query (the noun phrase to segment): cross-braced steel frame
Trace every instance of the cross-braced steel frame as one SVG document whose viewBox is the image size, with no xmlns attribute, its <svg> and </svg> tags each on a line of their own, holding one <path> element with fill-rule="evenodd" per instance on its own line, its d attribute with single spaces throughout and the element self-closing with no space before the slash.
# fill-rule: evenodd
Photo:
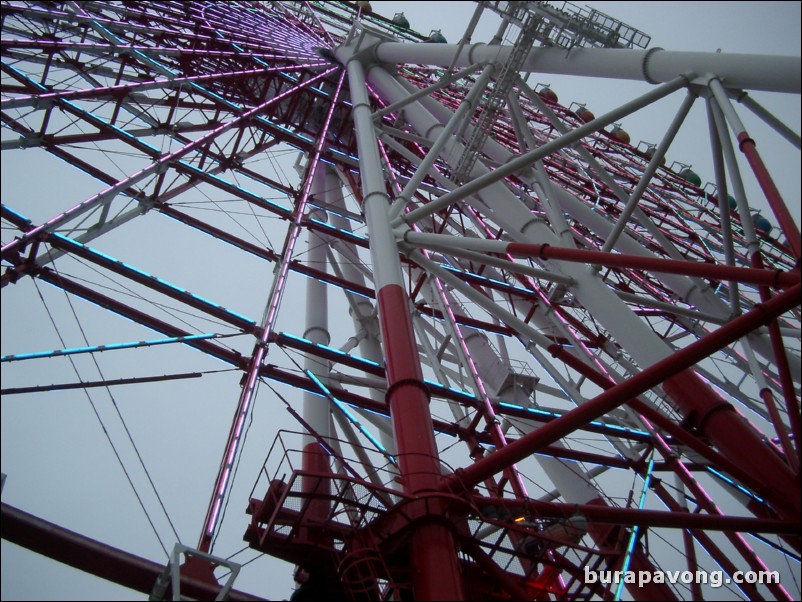
<svg viewBox="0 0 802 602">
<path fill-rule="evenodd" d="M 588 577 L 601 571 L 720 570 L 734 581 L 739 571 L 800 570 L 800 233 L 738 113 L 751 108 L 799 150 L 799 138 L 747 95 L 749 90 L 800 93 L 800 59 L 606 48 L 526 48 L 518 44 L 439 44 L 350 2 L 4 2 L 2 16 L 2 101 L 3 195 L 3 408 L 27 445 L 45 445 L 23 421 L 40 399 L 75 437 L 82 431 L 67 420 L 92 413 L 143 507 L 155 495 L 167 519 L 148 517 L 157 536 L 172 528 L 175 541 L 200 526 L 196 555 L 184 564 L 187 590 L 204 597 L 217 588 L 209 553 L 225 557 L 232 529 L 253 549 L 308 568 L 324 595 L 364 599 L 619 599 L 623 587 Z M 153 566 L 146 561 L 65 531 L 4 505 L 3 537 L 126 585 L 152 591 Z M 652 89 L 600 116 L 565 108 L 523 77 L 531 71 L 648 81 Z M 699 134 L 714 159 L 716 186 L 703 188 L 665 165 L 665 156 L 693 104 L 705 105 L 710 129 Z M 611 127 L 655 102 L 672 106 L 662 141 L 646 150 L 630 146 Z M 705 586 L 683 583 L 626 583 L 632 599 L 701 599 Z M 734 594 L 750 599 L 798 599 L 798 580 L 730 586 Z M 499 39 L 523 26 L 535 37 L 542 18 L 511 2 L 499 27 Z M 756 178 L 771 211 L 772 230 L 749 207 L 742 178 Z M 271 450 L 263 464 L 248 466 L 242 448 L 261 412 L 270 414 L 252 448 Z M 242 464 L 259 475 L 249 495 L 247 526 L 228 506 L 241 507 Z M 162 439 L 166 452 L 155 460 L 139 452 L 138 437 Z M 210 499 L 204 515 L 179 499 Z M 276 409 L 287 409 L 295 426 L 283 428 Z M 500 6 L 478 2 L 475 17 Z M 751 173 L 738 170 L 737 154 L 745 156 Z M 167 388 L 152 405 L 153 382 Z"/>
</svg>

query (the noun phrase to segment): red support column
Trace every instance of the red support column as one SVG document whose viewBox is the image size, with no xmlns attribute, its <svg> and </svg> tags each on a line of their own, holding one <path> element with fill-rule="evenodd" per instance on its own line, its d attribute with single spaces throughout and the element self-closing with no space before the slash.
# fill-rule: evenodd
<svg viewBox="0 0 802 602">
<path fill-rule="evenodd" d="M 429 396 L 424 384 L 408 308 L 408 299 L 402 287 L 396 284 L 387 284 L 377 294 L 381 328 L 385 351 L 388 388 L 387 401 L 392 419 L 398 458 L 405 492 L 412 495 L 439 490 L 442 481 L 433 425 L 429 409 Z M 410 551 L 414 568 L 415 598 L 419 600 L 465 600 L 454 538 L 449 527 L 434 521 L 417 527 L 412 536 Z"/>
<path fill-rule="evenodd" d="M 802 245 L 799 228 L 794 221 L 781 195 L 757 151 L 755 141 L 743 130 L 738 135 L 739 147 L 747 159 L 761 187 L 782 231 L 785 235 L 789 245 L 796 260 L 799 261 L 802 254 Z"/>
<path fill-rule="evenodd" d="M 553 259 L 594 265 L 645 270 L 745 283 L 759 284 L 781 288 L 792 286 L 800 282 L 800 274 L 796 272 L 787 272 L 754 268 L 747 268 L 696 262 L 614 253 L 557 247 L 547 244 L 511 243 L 507 246 L 507 252 L 513 256 L 536 257 L 544 260 Z"/>
<path fill-rule="evenodd" d="M 409 310 L 409 300 L 404 290 L 397 245 L 390 224 L 381 160 L 376 139 L 364 68 L 355 54 L 355 48 L 345 46 L 336 50 L 337 58 L 346 64 L 353 105 L 352 116 L 357 136 L 364 209 L 369 234 L 387 379 L 387 402 L 391 418 L 404 493 L 412 496 L 440 490 L 442 483 L 439 458 L 429 406 L 429 396 L 424 382 Z M 443 515 L 445 510 L 433 503 L 427 506 L 427 515 L 411 526 L 409 553 L 415 600 L 465 600 L 465 594 L 452 526 Z"/>
<path fill-rule="evenodd" d="M 768 325 L 769 335 L 789 420 L 792 435 L 796 445 L 795 451 L 785 427 L 776 411 L 772 392 L 766 389 L 761 391 L 761 395 L 766 403 L 789 462 L 793 470 L 798 474 L 802 459 L 800 455 L 802 448 L 800 441 L 800 410 L 794 382 L 778 323 L 774 321 Z M 762 256 L 759 249 L 750 258 L 752 265 L 757 268 L 764 268 Z M 772 297 L 768 287 L 760 287 L 759 291 L 762 302 L 766 302 Z"/>
</svg>

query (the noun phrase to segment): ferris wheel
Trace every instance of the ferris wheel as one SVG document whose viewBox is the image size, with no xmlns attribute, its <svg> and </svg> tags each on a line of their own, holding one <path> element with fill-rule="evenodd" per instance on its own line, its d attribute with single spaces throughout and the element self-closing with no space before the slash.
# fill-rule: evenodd
<svg viewBox="0 0 802 602">
<path fill-rule="evenodd" d="M 567 4 L 479 2 L 464 38 L 448 44 L 439 32 L 417 34 L 401 14 L 387 19 L 362 2 L 3 2 L 2 21 L 3 274 L 2 337 L 4 539 L 153 596 L 254 598 L 243 592 L 274 596 L 264 575 L 302 567 L 310 596 L 353 599 L 704 599 L 798 599 L 800 544 L 800 233 L 739 115 L 751 111 L 777 130 L 797 156 L 801 139 L 748 95 L 751 90 L 800 94 L 799 58 L 673 52 L 648 46 L 649 36 L 605 14 Z M 550 87 L 531 83 L 531 73 L 646 80 L 653 88 L 599 116 L 583 105 L 563 106 Z M 705 106 L 710 127 L 698 137 L 714 157 L 714 183 L 664 158 L 694 103 Z M 620 122 L 668 98 L 675 108 L 655 144 L 633 144 Z M 769 208 L 757 213 L 746 200 L 745 179 L 757 181 Z M 471 41 L 478 22 L 488 17 L 498 24 L 496 40 Z M 739 577 L 773 571 L 782 582 L 737 582 Z M 651 576 L 633 583 L 608 579 L 611 570 Z M 9 468 L 13 457 L 32 458 L 23 474 Z M 719 574 L 721 584 L 677 577 Z"/>
</svg>

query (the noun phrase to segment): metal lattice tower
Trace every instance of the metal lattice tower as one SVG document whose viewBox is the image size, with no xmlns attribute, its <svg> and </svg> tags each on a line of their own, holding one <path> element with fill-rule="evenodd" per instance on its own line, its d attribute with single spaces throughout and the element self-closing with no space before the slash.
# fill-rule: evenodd
<svg viewBox="0 0 802 602">
<path fill-rule="evenodd" d="M 541 18 L 534 12 L 526 11 L 522 18 L 522 25 L 518 32 L 509 61 L 501 65 L 491 91 L 481 106 L 476 123 L 454 171 L 455 180 L 462 182 L 466 180 L 475 165 L 480 150 L 484 145 L 507 102 L 508 96 L 519 76 L 520 68 L 531 49 L 541 23 Z M 505 21 L 511 22 L 522 17 L 516 13 L 526 10 L 513 5 L 504 15 Z"/>
</svg>

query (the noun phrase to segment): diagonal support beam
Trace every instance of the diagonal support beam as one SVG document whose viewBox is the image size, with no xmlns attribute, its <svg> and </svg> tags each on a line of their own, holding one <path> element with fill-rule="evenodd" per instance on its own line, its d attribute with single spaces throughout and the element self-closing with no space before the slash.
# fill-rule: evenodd
<svg viewBox="0 0 802 602">
<path fill-rule="evenodd" d="M 27 513 L 7 504 L 2 503 L 2 538 L 37 553 L 101 578 L 147 594 L 151 593 L 158 577 L 165 571 L 163 565 L 89 538 Z M 181 592 L 195 599 L 204 600 L 214 600 L 222 587 L 185 576 L 181 576 Z M 256 601 L 264 599 L 232 589 L 228 594 L 227 600 Z"/>
<path fill-rule="evenodd" d="M 611 388 L 579 407 L 466 468 L 459 471 L 445 483 L 445 487 L 461 489 L 474 486 L 514 463 L 522 460 L 544 446 L 552 443 L 569 434 L 576 428 L 601 416 L 629 400 L 660 384 L 759 327 L 770 323 L 783 313 L 799 305 L 802 286 L 797 285 L 784 293 L 757 307 L 714 332 L 693 343 L 686 348 L 653 365 L 631 378 Z M 771 501 L 791 513 L 799 506 L 799 494 L 790 493 L 787 497 L 778 491 Z M 793 487 L 793 479 L 789 479 L 789 485 Z"/>
</svg>

